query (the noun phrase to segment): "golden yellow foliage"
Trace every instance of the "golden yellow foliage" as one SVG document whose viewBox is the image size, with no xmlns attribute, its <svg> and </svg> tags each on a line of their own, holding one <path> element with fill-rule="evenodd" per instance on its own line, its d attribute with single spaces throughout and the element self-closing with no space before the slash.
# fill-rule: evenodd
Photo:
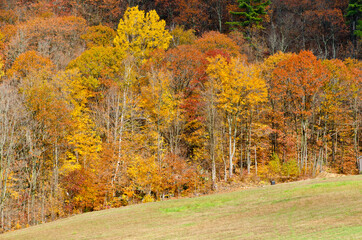
<svg viewBox="0 0 362 240">
<path fill-rule="evenodd" d="M 63 73 L 60 77 L 67 81 L 68 87 L 69 97 L 68 99 L 73 108 L 71 115 L 73 124 L 71 133 L 67 138 L 69 144 L 72 148 L 72 151 L 67 151 L 68 160 L 63 167 L 63 172 L 68 172 L 79 169 L 81 164 L 88 167 L 94 168 L 97 166 L 98 154 L 101 150 L 101 140 L 95 130 L 95 126 L 90 116 L 90 109 L 87 107 L 88 99 L 94 95 L 87 87 L 89 85 L 93 85 L 92 79 L 87 79 L 81 76 L 77 69 L 69 70 Z"/>
<path fill-rule="evenodd" d="M 172 43 L 173 47 L 176 47 L 180 45 L 191 44 L 193 44 L 196 39 L 195 32 L 195 30 L 191 29 L 186 30 L 185 31 L 184 26 L 177 26 L 171 31 L 172 39 Z"/>
<path fill-rule="evenodd" d="M 145 14 L 145 12 L 137 8 L 139 7 L 133 7 L 127 9 L 123 17 L 120 21 L 117 31 L 117 35 L 114 41 L 116 47 L 123 49 L 130 54 L 138 58 L 142 59 L 148 56 L 152 50 L 159 48 L 162 49 L 168 49 L 172 37 L 168 30 L 165 29 L 166 23 L 164 20 L 160 20 L 160 18 L 155 10 L 151 10 L 151 11 Z"/>
<path fill-rule="evenodd" d="M 213 58 L 208 58 L 209 64 L 206 72 L 210 78 L 216 79 L 216 84 L 215 86 L 218 91 L 218 99 L 219 107 L 230 114 L 237 114 L 240 110 L 240 106 L 244 105 L 251 106 L 257 105 L 258 103 L 265 102 L 267 98 L 267 88 L 264 80 L 260 76 L 260 70 L 258 66 L 250 65 L 252 66 L 246 66 L 237 59 L 232 57 L 229 61 L 219 55 Z"/>
<path fill-rule="evenodd" d="M 102 47 L 112 46 L 116 33 L 112 28 L 100 24 L 100 25 L 90 27 L 85 34 L 80 37 L 85 40 L 88 48 L 103 46 Z"/>
</svg>

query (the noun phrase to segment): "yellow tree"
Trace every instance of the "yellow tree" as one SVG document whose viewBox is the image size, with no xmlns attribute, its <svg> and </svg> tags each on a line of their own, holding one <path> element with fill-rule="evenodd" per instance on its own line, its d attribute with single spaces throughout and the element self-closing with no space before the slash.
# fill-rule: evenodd
<svg viewBox="0 0 362 240">
<path fill-rule="evenodd" d="M 151 191 L 158 191 L 158 187 L 160 184 L 160 175 L 158 175 L 157 166 L 157 162 L 154 156 L 140 156 L 134 155 L 127 169 L 127 173 L 130 180 L 130 185 L 125 189 L 124 193 L 129 197 L 136 196 L 136 190 L 141 191 L 146 196 L 143 196 L 143 201 L 153 201 L 153 197 L 151 197 Z"/>
<path fill-rule="evenodd" d="M 68 148 L 64 162 L 60 169 L 60 173 L 62 177 L 62 185 L 65 192 L 64 198 L 70 209 L 77 211 L 86 211 L 94 209 L 101 205 L 103 200 L 100 197 L 102 191 L 102 187 L 99 183 L 99 170 L 101 167 L 100 153 L 102 149 L 102 144 L 101 139 L 96 130 L 96 127 L 91 117 L 92 111 L 89 106 L 91 99 L 95 97 L 95 90 L 100 83 L 95 78 L 83 76 L 78 69 L 71 69 L 60 73 L 57 77 L 58 81 L 63 81 L 66 85 L 66 97 L 71 109 L 70 114 L 71 121 L 69 133 L 66 137 Z"/>
<path fill-rule="evenodd" d="M 152 145 L 153 137 L 147 140 L 146 133 L 140 130 L 139 120 L 144 118 L 143 110 L 139 109 L 140 104 L 136 104 L 143 101 L 140 95 L 140 90 L 138 86 L 142 87 L 143 83 L 136 82 L 139 78 L 140 67 L 155 49 L 167 49 L 172 38 L 171 34 L 165 29 L 166 23 L 162 19 L 161 21 L 155 10 L 146 13 L 137 7 L 133 7 L 127 9 L 123 17 L 120 21 L 114 41 L 115 47 L 119 52 L 124 52 L 128 55 L 122 62 L 122 68 L 121 81 L 123 85 L 121 89 L 122 108 L 120 120 L 121 130 L 118 137 L 119 141 L 119 149 L 118 160 L 116 166 L 115 174 L 112 182 L 116 180 L 118 170 L 121 165 L 127 165 L 120 162 L 122 141 L 126 139 L 127 135 L 122 135 L 122 132 L 129 132 L 130 140 L 134 145 L 137 142 L 140 146 L 145 144 Z M 143 138 L 138 136 L 136 141 L 134 135 L 144 134 Z M 138 156 L 142 158 L 152 159 L 148 156 Z M 150 152 L 155 153 L 151 146 Z M 159 146 L 161 141 L 157 141 Z"/>
<path fill-rule="evenodd" d="M 228 130 L 229 168 L 229 177 L 232 177 L 233 173 L 233 159 L 235 154 L 238 129 L 238 124 L 241 120 L 241 115 L 245 114 L 244 110 L 248 110 L 252 112 L 254 107 L 260 103 L 265 101 L 267 96 L 267 91 L 265 82 L 260 77 L 260 72 L 256 66 L 246 66 L 237 59 L 232 57 L 229 61 L 220 55 L 219 55 L 208 59 L 209 63 L 208 67 L 206 71 L 209 77 L 215 83 L 217 107 L 220 109 L 225 120 L 225 124 Z M 249 146 L 251 142 L 250 139 L 251 133 L 249 133 Z M 249 132 L 251 131 L 251 127 L 249 125 Z"/>
<path fill-rule="evenodd" d="M 87 79 L 86 83 L 92 83 L 91 86 L 84 85 L 90 92 L 92 98 L 87 105 L 91 111 L 90 115 L 99 133 L 105 137 L 105 142 L 108 146 L 103 153 L 103 157 L 108 150 L 113 149 L 112 151 L 118 152 L 118 158 L 107 157 L 109 162 L 115 161 L 114 176 L 111 181 L 111 186 L 116 179 L 121 157 L 123 135 L 125 128 L 125 120 L 126 110 L 129 109 L 129 102 L 132 97 L 131 90 L 133 82 L 133 68 L 127 67 L 130 59 L 125 59 L 125 53 L 119 48 L 107 46 L 108 47 L 99 46 L 90 48 L 68 65 L 68 69 L 78 69 L 83 79 Z"/>
<path fill-rule="evenodd" d="M 254 121 L 254 117 L 255 113 L 257 114 L 260 109 L 267 100 L 268 93 L 266 83 L 261 76 L 261 67 L 258 65 L 250 65 L 248 66 L 244 66 L 244 68 L 238 68 L 239 74 L 238 74 L 243 80 L 241 93 L 243 98 L 242 102 L 243 108 L 246 111 L 244 115 L 248 116 L 248 121 L 246 131 L 247 140 L 246 153 L 247 167 L 248 173 L 250 173 L 251 157 L 251 152 L 252 136 L 253 124 L 260 128 L 264 127 Z M 256 174 L 257 172 L 257 167 L 256 152 L 257 144 L 255 139 L 255 153 L 254 157 Z M 242 155 L 240 158 L 242 163 Z M 241 115 L 241 122 L 243 118 Z M 242 134 L 242 128 L 241 130 L 241 136 Z"/>
<path fill-rule="evenodd" d="M 148 121 L 148 129 L 147 134 L 151 139 L 153 136 L 153 142 L 158 146 L 150 149 L 155 149 L 157 158 L 153 158 L 157 163 L 158 173 L 163 173 L 165 165 L 165 157 L 167 153 L 180 154 L 180 144 L 184 123 L 184 119 L 183 112 L 180 106 L 182 101 L 179 96 L 172 87 L 171 83 L 172 75 L 166 72 L 166 73 L 161 70 L 156 70 L 152 68 L 147 77 L 148 84 L 142 88 L 142 97 L 141 106 L 144 110 L 144 115 Z M 163 175 L 163 180 L 158 185 L 160 191 L 163 191 L 162 187 L 168 179 Z"/>
<path fill-rule="evenodd" d="M 168 30 L 165 29 L 166 23 L 164 20 L 160 20 L 160 18 L 154 9 L 147 13 L 146 13 L 137 7 L 128 8 L 125 13 L 118 26 L 117 33 L 114 42 L 117 47 L 123 49 L 130 54 L 141 60 L 149 56 L 149 55 L 153 50 L 158 48 L 163 49 L 168 49 L 172 37 Z"/>
<path fill-rule="evenodd" d="M 90 98 L 94 96 L 90 88 L 95 88 L 98 83 L 92 78 L 85 78 L 81 76 L 77 69 L 73 70 L 69 70 L 62 73 L 59 77 L 67 81 L 68 87 L 69 99 L 68 99 L 73 109 L 71 114 L 73 123 L 72 132 L 67 138 L 72 150 L 68 152 L 68 163 L 62 168 L 66 171 L 83 168 L 88 168 L 95 169 L 98 157 L 98 153 L 101 149 L 101 141 L 95 130 L 94 124 L 90 116 L 91 111 L 87 105 Z"/>
<path fill-rule="evenodd" d="M 168 146 L 166 146 L 171 153 L 177 154 L 180 140 L 181 140 L 181 135 L 183 118 L 182 111 L 180 107 L 181 101 L 180 97 L 173 90 L 170 84 L 172 75 L 159 71 L 152 70 L 148 77 L 150 83 L 142 89 L 142 95 L 143 97 L 142 106 L 147 114 L 147 117 L 156 127 L 159 137 L 165 139 Z M 159 145 L 162 143 L 159 141 Z"/>
<path fill-rule="evenodd" d="M 323 142 L 320 146 L 318 161 L 313 165 L 322 167 L 324 160 L 327 165 L 328 150 L 327 143 L 332 142 L 331 151 L 332 159 L 329 161 L 330 165 L 335 166 L 345 173 L 351 173 L 355 171 L 356 161 L 358 168 L 358 155 L 360 120 L 360 114 L 358 114 L 361 104 L 361 91 L 360 87 L 361 83 L 361 63 L 347 58 L 344 62 L 337 59 L 331 60 L 324 60 L 323 65 L 328 69 L 330 76 L 324 85 L 321 106 L 321 117 L 322 123 L 320 127 L 323 131 L 322 138 Z M 355 148 L 352 151 L 352 141 Z M 338 149 L 340 149 L 340 158 L 338 155 Z"/>
<path fill-rule="evenodd" d="M 360 112 L 362 101 L 361 87 L 362 83 L 362 62 L 354 59 L 347 59 L 343 62 L 347 67 L 351 76 L 351 82 L 350 93 L 352 101 L 351 100 L 350 108 L 352 109 L 353 121 L 353 128 L 354 148 L 356 160 L 357 160 L 358 170 L 361 175 L 362 171 L 362 160 L 359 153 L 361 138 L 361 133 L 360 129 L 361 123 L 361 116 Z"/>
<path fill-rule="evenodd" d="M 228 128 L 229 144 L 229 177 L 232 177 L 233 171 L 233 160 L 235 152 L 236 146 L 237 120 L 238 115 L 240 110 L 241 98 L 239 94 L 239 86 L 238 78 L 236 70 L 236 63 L 235 59 L 231 59 L 229 63 L 225 58 L 219 55 L 208 59 L 209 63 L 208 67 L 206 71 L 209 77 L 214 80 L 210 82 L 215 83 L 216 95 L 218 108 L 222 109 L 223 115 L 225 114 L 226 119 Z M 226 173 L 226 164 L 225 166 L 225 175 Z"/>
<path fill-rule="evenodd" d="M 318 165 L 322 168 L 324 160 L 326 163 L 328 154 L 327 150 L 328 139 L 330 139 L 332 143 L 332 163 L 334 163 L 336 159 L 337 150 L 337 143 L 338 135 L 342 135 L 345 132 L 350 132 L 342 130 L 346 128 L 346 122 L 350 122 L 350 111 L 345 103 L 349 102 L 350 96 L 350 86 L 352 82 L 352 76 L 343 62 L 337 59 L 331 60 L 324 60 L 323 65 L 328 69 L 330 76 L 323 87 L 323 91 L 321 100 L 320 111 L 321 112 L 319 128 L 322 133 L 321 136 L 321 140 L 324 144 L 319 144 L 319 155 L 323 156 L 318 158 L 319 161 L 314 164 L 315 172 Z"/>
</svg>

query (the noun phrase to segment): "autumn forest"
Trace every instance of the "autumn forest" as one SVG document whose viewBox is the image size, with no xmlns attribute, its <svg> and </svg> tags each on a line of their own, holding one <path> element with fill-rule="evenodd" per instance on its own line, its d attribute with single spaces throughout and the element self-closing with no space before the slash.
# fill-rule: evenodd
<svg viewBox="0 0 362 240">
<path fill-rule="evenodd" d="M 145 202 L 160 201 L 170 198 L 206 194 L 218 189 L 220 185 L 240 182 L 267 183 L 271 181 L 284 182 L 313 177 L 322 172 L 342 174 L 362 174 L 361 88 L 362 82 L 362 38 L 361 0 L 116 0 L 1 0 L 0 5 L 0 233 L 46 222 L 75 214 Z"/>
</svg>

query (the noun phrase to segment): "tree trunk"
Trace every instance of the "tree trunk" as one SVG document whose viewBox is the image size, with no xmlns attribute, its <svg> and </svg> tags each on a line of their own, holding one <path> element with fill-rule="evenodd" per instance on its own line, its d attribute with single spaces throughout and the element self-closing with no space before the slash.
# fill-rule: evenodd
<svg viewBox="0 0 362 240">
<path fill-rule="evenodd" d="M 257 156 L 256 146 L 255 144 L 254 154 L 255 168 L 255 174 L 257 177 L 258 171 Z"/>
<path fill-rule="evenodd" d="M 250 174 L 251 160 L 251 148 L 252 132 L 252 112 L 251 110 L 250 115 L 249 128 L 248 140 L 247 155 L 247 168 L 248 174 Z"/>
<path fill-rule="evenodd" d="M 232 178 L 233 174 L 233 160 L 236 148 L 236 140 L 237 126 L 236 119 L 232 116 L 228 116 L 228 121 L 229 129 L 228 127 L 229 133 L 228 131 L 229 139 L 229 178 Z"/>
<path fill-rule="evenodd" d="M 243 129 L 242 122 L 241 120 L 240 131 L 240 176 L 242 176 L 243 172 Z"/>
</svg>

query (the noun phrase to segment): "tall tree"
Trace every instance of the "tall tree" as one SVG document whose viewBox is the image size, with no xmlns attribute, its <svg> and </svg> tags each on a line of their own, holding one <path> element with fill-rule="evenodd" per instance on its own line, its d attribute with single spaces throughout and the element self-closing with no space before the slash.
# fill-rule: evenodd
<svg viewBox="0 0 362 240">
<path fill-rule="evenodd" d="M 299 54 L 294 54 L 289 58 L 278 63 L 277 67 L 274 69 L 272 79 L 274 83 L 278 84 L 276 88 L 272 89 L 273 95 L 277 98 L 272 101 L 281 101 L 281 106 L 285 115 L 287 115 L 290 121 L 294 122 L 293 126 L 288 126 L 294 129 L 297 140 L 297 157 L 300 168 L 306 171 L 310 166 L 309 148 L 308 148 L 311 138 L 315 133 L 309 131 L 311 125 L 315 119 L 316 107 L 319 100 L 322 88 L 329 77 L 326 69 L 316 57 L 310 51 L 303 51 Z"/>
<path fill-rule="evenodd" d="M 2 83 L 0 86 L 0 229 L 6 230 L 10 230 L 7 223 L 12 220 L 5 216 L 6 206 L 11 206 L 8 202 L 9 198 L 11 198 L 11 192 L 16 189 L 11 189 L 13 173 L 19 170 L 16 163 L 17 154 L 18 155 L 17 149 L 21 136 L 19 130 L 23 124 L 26 114 L 25 109 L 18 94 L 16 89 L 8 84 Z M 20 185 L 15 187 L 20 188 Z"/>
<path fill-rule="evenodd" d="M 248 166 L 250 166 L 251 134 L 252 114 L 258 104 L 266 101 L 267 91 L 265 81 L 259 77 L 258 69 L 255 67 L 247 67 L 238 59 L 232 58 L 228 61 L 219 55 L 209 59 L 209 64 L 207 70 L 209 78 L 215 82 L 217 108 L 218 108 L 222 116 L 225 127 L 228 137 L 229 177 L 233 176 L 234 157 L 236 152 L 236 145 L 238 138 L 240 123 L 242 119 L 249 115 L 249 126 L 248 132 L 249 136 L 248 145 Z"/>
</svg>

